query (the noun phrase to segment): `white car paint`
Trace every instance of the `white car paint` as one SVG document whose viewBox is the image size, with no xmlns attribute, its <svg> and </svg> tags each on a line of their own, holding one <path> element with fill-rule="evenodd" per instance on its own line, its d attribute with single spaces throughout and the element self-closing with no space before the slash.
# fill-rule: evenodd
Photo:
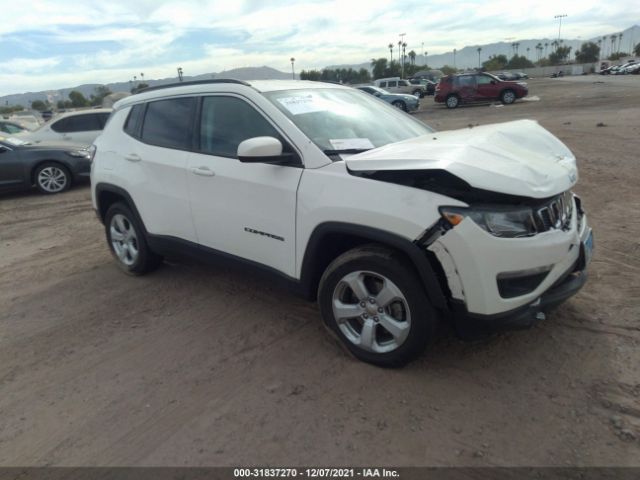
<svg viewBox="0 0 640 480">
<path fill-rule="evenodd" d="M 441 218 L 439 206 L 468 206 L 464 202 L 437 193 L 353 175 L 350 171 L 444 169 L 480 189 L 541 199 L 570 189 L 578 181 L 574 155 L 558 139 L 530 120 L 427 135 L 389 145 L 333 162 L 297 126 L 261 93 L 302 88 L 348 88 L 337 85 L 294 81 L 255 81 L 250 86 L 228 83 L 177 86 L 138 94 L 116 102 L 114 114 L 104 133 L 94 142 L 97 151 L 92 170 L 93 204 L 97 208 L 95 185 L 104 181 L 122 188 L 131 194 L 149 233 L 180 238 L 268 266 L 299 280 L 306 248 L 313 231 L 324 222 L 340 222 L 376 228 L 414 242 Z M 486 232 L 468 218 L 434 241 L 430 247 L 441 261 L 454 296 L 465 302 L 469 313 L 494 314 L 531 303 L 574 262 L 589 230 L 584 216 L 580 226 L 574 214 L 568 231 L 552 230 L 526 238 L 498 238 Z M 122 131 L 131 105 L 181 95 L 228 95 L 243 98 L 275 126 L 301 157 L 304 168 L 242 163 L 236 159 L 153 146 L 132 138 Z M 551 266 L 551 273 L 535 291 L 520 297 L 504 299 L 497 293 L 496 274 L 546 266 Z M 392 108 L 380 102 L 380 108 Z"/>
<path fill-rule="evenodd" d="M 111 109 L 91 109 L 81 111 L 67 112 L 59 115 L 53 118 L 48 122 L 36 129 L 32 131 L 19 134 L 21 138 L 25 138 L 34 143 L 48 142 L 67 142 L 82 145 L 91 145 L 100 134 L 102 129 L 85 129 L 66 132 L 58 131 L 62 121 L 71 117 L 78 118 L 82 118 L 87 115 L 93 115 L 100 114 L 107 116 L 111 113 Z"/>
<path fill-rule="evenodd" d="M 346 161 L 348 168 L 355 171 L 445 169 L 475 187 L 507 194 L 520 195 L 535 198 L 544 198 L 571 189 L 577 181 L 577 171 L 575 158 L 569 149 L 559 140 L 536 122 L 527 119 L 511 122 L 435 133 L 391 144 L 349 157 Z"/>
</svg>

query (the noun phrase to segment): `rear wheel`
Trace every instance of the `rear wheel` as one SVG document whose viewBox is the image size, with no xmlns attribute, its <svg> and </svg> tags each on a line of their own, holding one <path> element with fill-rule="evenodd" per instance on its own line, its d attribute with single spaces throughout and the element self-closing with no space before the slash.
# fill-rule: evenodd
<svg viewBox="0 0 640 480">
<path fill-rule="evenodd" d="M 55 162 L 47 162 L 37 167 L 36 171 L 34 173 L 35 184 L 42 193 L 51 194 L 60 193 L 70 188 L 72 180 L 71 174 L 67 168 L 60 164 Z"/>
<path fill-rule="evenodd" d="M 408 111 L 407 107 L 404 101 L 398 100 L 397 100 L 393 102 L 392 105 L 406 112 Z"/>
<path fill-rule="evenodd" d="M 416 90 L 411 94 L 419 98 L 423 98 L 424 94 L 422 90 Z"/>
<path fill-rule="evenodd" d="M 150 249 L 145 239 L 143 227 L 126 204 L 117 202 L 109 208 L 105 217 L 105 228 L 107 240 L 111 251 L 119 267 L 128 274 L 135 275 L 141 275 L 157 268 L 162 263 L 162 258 Z"/>
<path fill-rule="evenodd" d="M 449 95 L 446 99 L 446 104 L 447 108 L 453 109 L 458 107 L 459 103 L 459 97 L 456 95 Z"/>
<path fill-rule="evenodd" d="M 318 297 L 321 313 L 326 324 L 335 333 L 350 352 L 359 359 L 379 366 L 392 367 L 402 366 L 420 354 L 435 334 L 437 323 L 437 314 L 429 303 L 420 280 L 412 266 L 399 254 L 382 246 L 368 245 L 348 251 L 333 261 L 324 273 L 320 282 Z"/>
<path fill-rule="evenodd" d="M 516 98 L 515 92 L 511 90 L 506 90 L 502 92 L 501 96 L 501 100 L 503 104 L 511 104 L 515 102 Z"/>
</svg>

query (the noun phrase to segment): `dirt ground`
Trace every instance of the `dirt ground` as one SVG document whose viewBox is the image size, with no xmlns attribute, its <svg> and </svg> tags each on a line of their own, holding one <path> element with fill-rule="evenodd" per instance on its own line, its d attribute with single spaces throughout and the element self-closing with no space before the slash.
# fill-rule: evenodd
<svg viewBox="0 0 640 480">
<path fill-rule="evenodd" d="M 352 466 L 487 465 L 640 465 L 640 207 L 638 155 L 640 151 L 640 77 L 593 77 L 529 80 L 532 100 L 509 106 L 472 106 L 450 111 L 425 98 L 417 116 L 441 130 L 525 118 L 534 118 L 568 144 L 578 158 L 581 178 L 576 190 L 582 197 L 595 232 L 596 250 L 587 287 L 536 328 L 467 344 L 446 333 L 417 361 L 400 370 L 381 370 L 350 358 L 323 329 L 317 307 L 246 273 L 192 263 L 173 263 L 144 278 L 129 278 L 115 267 L 90 204 L 90 189 L 84 185 L 59 196 L 46 197 L 34 192 L 0 196 L 0 466 L 61 465 L 88 466 L 125 465 L 348 465 Z"/>
</svg>

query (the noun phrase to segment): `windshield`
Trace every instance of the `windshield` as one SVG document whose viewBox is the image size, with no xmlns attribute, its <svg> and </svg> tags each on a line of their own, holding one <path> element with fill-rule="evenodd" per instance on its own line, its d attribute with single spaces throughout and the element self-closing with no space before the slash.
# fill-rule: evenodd
<svg viewBox="0 0 640 480">
<path fill-rule="evenodd" d="M 329 154 L 363 151 L 433 132 L 431 128 L 386 103 L 355 89 L 304 89 L 268 92 L 264 95 L 322 150 Z"/>
<path fill-rule="evenodd" d="M 367 88 L 384 95 L 388 95 L 391 94 L 387 91 L 379 87 L 371 86 L 369 86 L 365 88 Z"/>
</svg>

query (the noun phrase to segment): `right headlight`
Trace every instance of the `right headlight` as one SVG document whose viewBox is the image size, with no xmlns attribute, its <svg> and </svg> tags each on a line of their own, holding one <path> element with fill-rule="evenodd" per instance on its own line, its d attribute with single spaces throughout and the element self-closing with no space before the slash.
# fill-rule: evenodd
<svg viewBox="0 0 640 480">
<path fill-rule="evenodd" d="M 440 212 L 443 217 L 450 225 L 455 226 L 462 222 L 467 217 L 474 221 L 480 227 L 493 235 L 498 237 L 513 238 L 530 236 L 536 234 L 537 230 L 533 214 L 532 209 L 527 207 L 502 209 L 498 207 L 476 207 L 472 208 L 450 207 L 441 207 Z"/>
</svg>

